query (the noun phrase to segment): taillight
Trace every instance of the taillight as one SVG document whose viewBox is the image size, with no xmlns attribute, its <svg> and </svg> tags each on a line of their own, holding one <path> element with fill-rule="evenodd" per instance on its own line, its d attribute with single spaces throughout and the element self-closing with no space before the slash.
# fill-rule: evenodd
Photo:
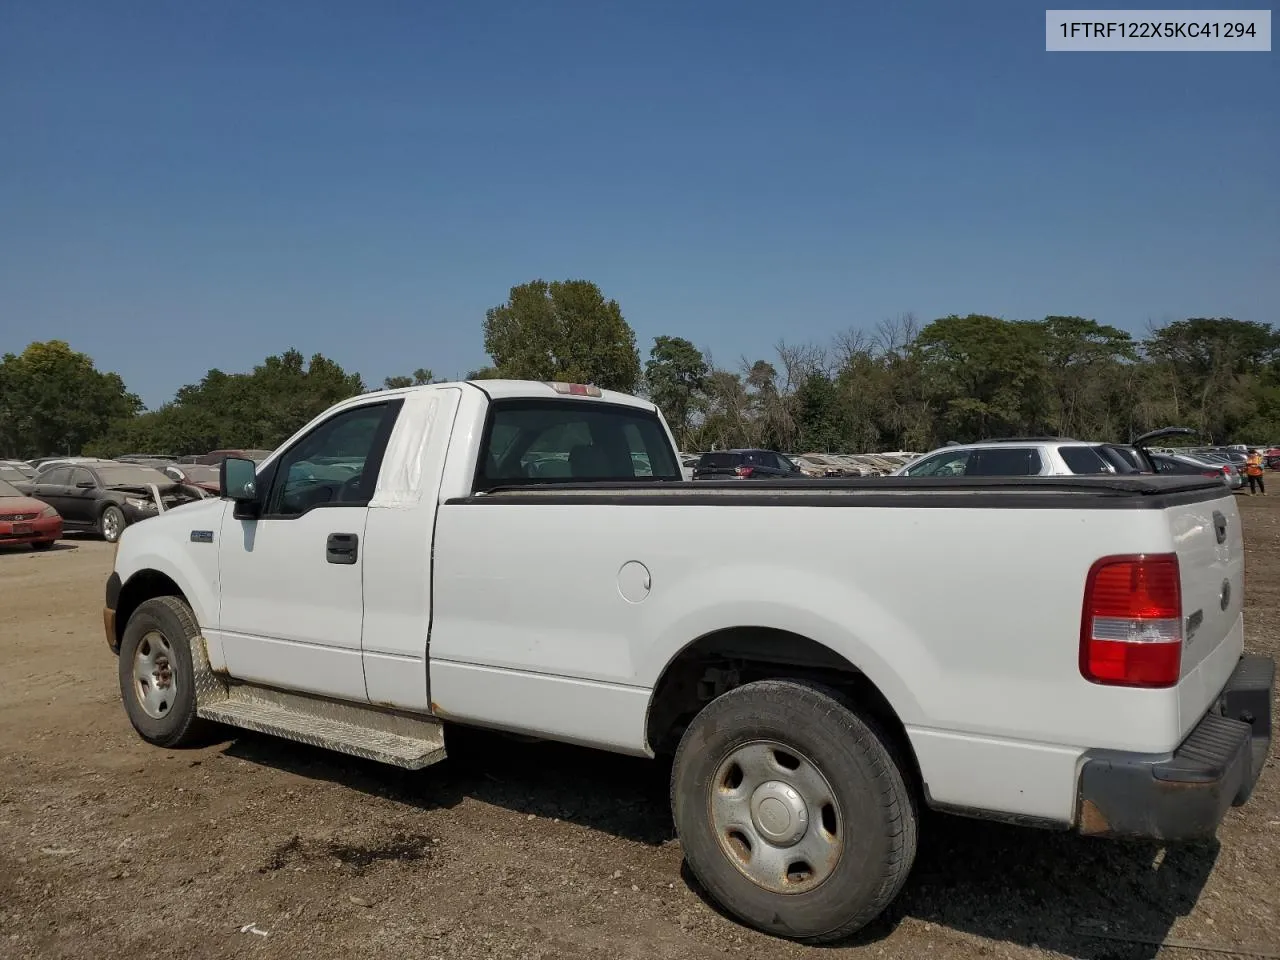
<svg viewBox="0 0 1280 960">
<path fill-rule="evenodd" d="M 749 478 L 752 476 L 754 467 L 748 466 L 740 466 L 736 468 L 736 475 L 740 478 Z"/>
<path fill-rule="evenodd" d="M 1175 553 L 1108 557 L 1098 560 L 1090 569 L 1086 581 L 1081 629 L 1080 670 L 1085 679 L 1100 684 L 1143 687 L 1166 687 L 1176 685 L 1180 674 L 1182 643 L 1182 609 L 1179 562 Z"/>
</svg>

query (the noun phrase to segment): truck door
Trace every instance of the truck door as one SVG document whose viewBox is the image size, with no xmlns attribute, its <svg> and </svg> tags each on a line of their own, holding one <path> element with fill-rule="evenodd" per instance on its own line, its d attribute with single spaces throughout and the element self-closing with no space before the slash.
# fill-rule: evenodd
<svg viewBox="0 0 1280 960">
<path fill-rule="evenodd" d="M 403 401 L 398 398 L 343 408 L 295 441 L 259 473 L 258 484 L 263 494 L 257 516 L 243 516 L 240 510 L 226 512 L 219 538 L 220 587 L 219 630 L 229 672 L 235 677 L 264 684 L 354 700 L 368 699 L 360 653 L 363 612 L 363 541 L 369 508 L 390 435 Z"/>
</svg>

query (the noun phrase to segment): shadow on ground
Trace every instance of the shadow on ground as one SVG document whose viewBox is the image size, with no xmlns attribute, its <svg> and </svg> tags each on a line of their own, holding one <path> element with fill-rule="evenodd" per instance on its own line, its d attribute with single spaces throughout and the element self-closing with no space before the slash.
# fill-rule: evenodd
<svg viewBox="0 0 1280 960">
<path fill-rule="evenodd" d="M 38 556 L 54 552 L 79 549 L 75 542 L 68 542 L 64 540 L 57 540 L 49 547 L 40 550 L 34 549 L 29 544 L 0 544 L 0 555 L 25 555 Z"/>
<path fill-rule="evenodd" d="M 1161 849 L 1153 845 L 1118 843 L 925 813 L 917 864 L 901 896 L 890 909 L 846 946 L 870 944 L 890 936 L 905 917 L 1020 946 L 1036 947 L 1090 960 L 1157 957 L 1158 946 L 1176 920 L 1194 907 L 1218 856 L 1217 842 Z M 420 772 L 407 772 L 248 733 L 227 745 L 228 755 L 427 809 L 448 808 L 468 797 L 525 815 L 558 818 L 644 844 L 659 845 L 674 838 L 667 793 L 668 764 L 546 743 L 528 744 L 495 735 L 451 728 L 447 733 L 451 757 L 444 763 Z M 719 909 L 709 901 L 685 866 L 681 877 L 713 909 Z"/>
</svg>

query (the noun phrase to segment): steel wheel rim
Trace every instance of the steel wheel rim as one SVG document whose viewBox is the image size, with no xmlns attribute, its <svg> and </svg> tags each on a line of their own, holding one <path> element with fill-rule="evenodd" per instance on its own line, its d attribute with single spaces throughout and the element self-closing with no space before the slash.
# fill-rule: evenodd
<svg viewBox="0 0 1280 960">
<path fill-rule="evenodd" d="M 110 540 L 114 540 L 118 537 L 120 530 L 120 516 L 117 510 L 109 508 L 103 515 L 103 528 L 104 536 Z"/>
<path fill-rule="evenodd" d="M 812 760 L 791 746 L 773 740 L 758 740 L 733 747 L 721 760 L 710 782 L 708 799 L 710 820 L 723 854 L 747 879 L 769 892 L 790 895 L 809 892 L 824 883 L 838 867 L 844 850 L 844 821 L 838 800 L 827 778 Z"/>
<path fill-rule="evenodd" d="M 150 631 L 143 636 L 135 651 L 133 667 L 133 689 L 142 710 L 152 719 L 162 719 L 173 709 L 177 691 L 176 676 L 173 669 L 173 652 L 171 643 L 165 636 L 157 631 Z"/>
</svg>

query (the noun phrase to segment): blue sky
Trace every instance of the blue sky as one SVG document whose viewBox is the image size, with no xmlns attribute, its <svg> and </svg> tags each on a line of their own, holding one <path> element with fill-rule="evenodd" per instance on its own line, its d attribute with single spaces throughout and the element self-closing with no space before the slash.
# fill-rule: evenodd
<svg viewBox="0 0 1280 960">
<path fill-rule="evenodd" d="M 448 377 L 485 363 L 480 321 L 514 284 L 535 279 L 590 278 L 620 302 L 645 355 L 655 334 L 686 335 L 724 365 L 769 354 L 776 340 L 811 341 L 911 310 L 925 321 L 956 311 L 1024 318 L 1072 312 L 1141 332 L 1148 323 L 1206 314 L 1280 322 L 1280 61 L 1277 54 L 1049 54 L 1044 51 L 1044 7 L 1024 2 L 542 2 L 77 2 L 0 4 L 0 352 L 58 336 L 117 372 L 153 407 L 212 366 L 235 372 L 291 346 L 328 355 L 372 382 L 425 365 Z"/>
</svg>

